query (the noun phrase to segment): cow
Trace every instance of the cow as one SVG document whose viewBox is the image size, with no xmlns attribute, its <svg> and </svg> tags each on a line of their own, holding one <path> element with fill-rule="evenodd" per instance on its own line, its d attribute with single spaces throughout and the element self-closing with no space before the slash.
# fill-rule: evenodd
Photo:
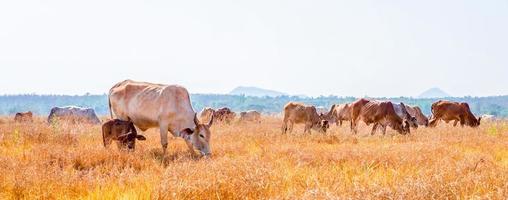
<svg viewBox="0 0 508 200">
<path fill-rule="evenodd" d="M 410 132 L 409 123 L 398 116 L 396 112 L 392 103 L 388 101 L 371 101 L 363 98 L 356 101 L 351 104 L 352 108 L 352 119 L 351 128 L 354 134 L 358 133 L 357 132 L 357 125 L 360 120 L 367 124 L 367 125 L 374 124 L 371 133 L 372 136 L 380 125 L 384 135 L 386 132 L 386 126 L 389 126 L 396 131 L 401 134 L 406 134 Z"/>
<path fill-rule="evenodd" d="M 229 123 L 233 121 L 236 115 L 236 113 L 232 112 L 230 108 L 225 107 L 217 109 L 215 112 L 213 112 L 214 119 L 219 122 L 224 122 Z"/>
<path fill-rule="evenodd" d="M 326 131 L 329 127 L 328 121 L 323 119 L 323 115 L 318 114 L 315 107 L 302 104 L 303 103 L 289 102 L 284 107 L 284 116 L 282 130 L 283 133 L 287 133 L 287 131 L 292 132 L 295 123 L 305 123 L 304 133 L 310 133 L 312 129 L 321 132 L 326 133 Z"/>
<path fill-rule="evenodd" d="M 209 121 L 215 111 L 214 109 L 209 107 L 205 107 L 200 113 L 200 120 L 205 121 Z"/>
<path fill-rule="evenodd" d="M 49 122 L 47 123 L 52 123 L 56 118 L 76 123 L 81 122 L 93 124 L 100 124 L 101 122 L 92 108 L 84 108 L 73 106 L 68 106 L 64 107 L 53 107 L 51 110 L 47 120 Z"/>
<path fill-rule="evenodd" d="M 242 112 L 240 114 L 240 121 L 250 121 L 260 123 L 261 121 L 261 115 L 258 111 L 252 110 L 244 112 Z"/>
<path fill-rule="evenodd" d="M 407 121 L 410 126 L 411 127 L 416 129 L 417 127 L 418 129 L 418 123 L 416 117 L 413 116 L 407 111 L 406 106 L 405 104 L 401 102 L 402 103 L 396 104 L 392 104 L 396 113 L 399 117 L 405 121 Z"/>
<path fill-rule="evenodd" d="M 33 122 L 33 113 L 30 111 L 26 112 L 19 112 L 15 114 L 14 121 L 18 123 L 31 122 Z"/>
<path fill-rule="evenodd" d="M 159 128 L 161 146 L 165 155 L 168 144 L 168 130 L 174 137 L 182 137 L 185 141 L 191 153 L 195 155 L 194 148 L 198 149 L 202 156 L 208 156 L 211 154 L 210 145 L 211 133 L 210 129 L 213 122 L 213 116 L 207 124 L 201 123 L 192 107 L 190 100 L 190 96 L 186 88 L 178 85 L 169 85 L 140 82 L 130 80 L 126 80 L 116 84 L 110 89 L 108 97 L 111 118 L 117 118 L 126 121 L 131 121 L 140 131 L 145 131 L 150 128 Z"/>
<path fill-rule="evenodd" d="M 347 104 L 335 104 L 333 107 L 333 109 L 332 114 L 335 120 L 337 126 L 342 126 L 342 122 L 345 121 L 351 121 L 351 108 L 350 104 L 346 103 Z"/>
<path fill-rule="evenodd" d="M 421 107 L 415 106 L 411 106 L 406 104 L 405 106 L 408 113 L 412 116 L 416 118 L 418 125 L 424 126 L 427 127 L 429 123 L 429 118 L 423 114 L 423 113 L 420 108 Z"/>
<path fill-rule="evenodd" d="M 147 139 L 142 135 L 138 135 L 133 123 L 128 121 L 124 121 L 119 119 L 114 119 L 106 122 L 102 125 L 103 143 L 106 148 L 111 144 L 113 140 L 115 140 L 119 149 L 123 149 L 134 150 L 135 148 L 135 143 L 137 139 L 142 141 Z"/>
<path fill-rule="evenodd" d="M 471 111 L 468 104 L 464 102 L 455 102 L 444 100 L 440 100 L 433 103 L 431 107 L 432 114 L 432 118 L 429 123 L 429 127 L 436 127 L 439 120 L 442 120 L 446 122 L 454 121 L 454 125 L 455 127 L 459 121 L 461 126 L 467 125 L 471 127 L 477 127 L 480 125 L 481 117 L 477 118 L 474 115 Z"/>
</svg>

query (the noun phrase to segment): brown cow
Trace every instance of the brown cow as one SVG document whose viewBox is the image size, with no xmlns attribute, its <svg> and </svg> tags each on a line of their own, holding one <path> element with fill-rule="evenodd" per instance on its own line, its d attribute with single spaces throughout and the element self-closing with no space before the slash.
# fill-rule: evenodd
<svg viewBox="0 0 508 200">
<path fill-rule="evenodd" d="M 305 123 L 304 133 L 310 133 L 311 128 L 319 132 L 325 132 L 329 127 L 328 121 L 323 119 L 323 115 L 319 115 L 316 110 L 315 106 L 308 106 L 301 103 L 290 102 L 284 106 L 284 117 L 282 129 L 282 132 L 285 133 L 289 130 L 290 134 L 292 131 L 295 123 Z M 289 127 L 287 126 L 289 122 Z"/>
<path fill-rule="evenodd" d="M 236 113 L 232 112 L 230 108 L 224 107 L 219 109 L 214 112 L 213 113 L 213 117 L 216 121 L 220 122 L 224 122 L 229 123 L 233 121 L 236 115 Z"/>
<path fill-rule="evenodd" d="M 333 117 L 334 118 L 337 125 L 338 126 L 342 126 L 342 121 L 351 121 L 351 108 L 350 104 L 346 104 L 338 104 L 334 105 L 332 113 Z"/>
<path fill-rule="evenodd" d="M 427 127 L 429 123 L 429 119 L 424 115 L 419 106 L 413 106 L 405 105 L 407 112 L 412 116 L 416 118 L 418 125 L 422 125 Z"/>
<path fill-rule="evenodd" d="M 432 114 L 432 118 L 429 123 L 429 127 L 435 127 L 440 119 L 448 123 L 450 121 L 455 121 L 453 126 L 456 126 L 458 121 L 462 126 L 467 125 L 473 127 L 477 127 L 480 125 L 481 117 L 477 119 L 471 111 L 468 104 L 464 102 L 461 103 L 444 100 L 440 100 L 434 103 L 433 103 L 431 108 Z"/>
<path fill-rule="evenodd" d="M 19 123 L 28 122 L 33 122 L 33 115 L 31 111 L 27 111 L 29 112 L 19 112 L 15 114 L 14 121 Z"/>
<path fill-rule="evenodd" d="M 108 147 L 112 142 L 113 140 L 117 141 L 117 145 L 119 149 L 123 149 L 134 150 L 135 146 L 136 139 L 139 140 L 147 140 L 143 135 L 138 135 L 133 123 L 128 121 L 118 120 L 120 119 L 113 119 L 115 120 L 110 120 L 106 122 L 102 125 L 102 130 L 104 147 Z"/>
<path fill-rule="evenodd" d="M 405 134 L 410 132 L 409 123 L 400 118 L 395 111 L 394 107 L 392 103 L 388 101 L 370 101 L 366 99 L 360 99 L 352 103 L 352 125 L 351 129 L 356 135 L 358 122 L 361 120 L 368 125 L 374 124 L 371 133 L 372 136 L 380 125 L 384 135 L 386 132 L 386 126 L 389 126 L 396 131 L 401 134 Z"/>
<path fill-rule="evenodd" d="M 405 104 L 401 102 L 402 103 L 396 104 L 392 104 L 396 113 L 399 117 L 405 121 L 407 121 L 410 126 L 411 127 L 416 129 L 417 127 L 418 129 L 418 123 L 416 117 L 413 116 L 407 111 L 406 106 Z"/>
<path fill-rule="evenodd" d="M 251 111 L 241 112 L 240 115 L 240 121 L 251 121 L 259 123 L 261 122 L 261 115 L 258 111 L 250 110 Z"/>
<path fill-rule="evenodd" d="M 209 107 L 205 107 L 205 109 L 204 107 L 200 114 L 200 120 L 203 121 L 209 121 L 215 111 L 214 109 Z"/>
</svg>

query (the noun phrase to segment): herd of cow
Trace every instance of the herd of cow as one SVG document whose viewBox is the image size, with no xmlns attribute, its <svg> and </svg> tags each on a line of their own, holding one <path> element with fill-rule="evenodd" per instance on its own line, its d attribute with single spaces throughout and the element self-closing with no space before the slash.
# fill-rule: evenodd
<svg viewBox="0 0 508 200">
<path fill-rule="evenodd" d="M 177 85 L 166 85 L 126 80 L 115 85 L 110 89 L 108 98 L 111 119 L 102 125 L 103 141 L 105 148 L 115 140 L 119 148 L 135 149 L 135 140 L 145 140 L 144 135 L 139 135 L 137 130 L 145 131 L 150 128 L 159 128 L 161 145 L 165 154 L 168 144 L 167 132 L 176 137 L 180 137 L 184 139 L 192 154 L 196 148 L 204 156 L 210 155 L 210 141 L 211 135 L 210 128 L 215 121 L 230 123 L 237 115 L 228 108 L 222 108 L 215 110 L 211 108 L 206 108 L 200 113 L 200 120 L 191 105 L 189 94 L 185 88 Z M 471 111 L 468 104 L 441 100 L 433 103 L 431 108 L 432 116 L 427 118 L 417 106 L 410 106 L 403 103 L 396 104 L 389 101 L 383 101 L 369 100 L 363 98 L 348 104 L 333 105 L 328 112 L 318 113 L 317 107 L 289 101 L 284 107 L 282 133 L 292 132 L 294 124 L 305 124 L 304 131 L 310 133 L 311 129 L 320 132 L 326 132 L 331 122 L 335 122 L 340 127 L 344 121 L 349 121 L 351 131 L 356 135 L 358 123 L 362 121 L 368 125 L 373 124 L 371 135 L 380 127 L 384 135 L 387 125 L 401 134 L 410 133 L 410 129 L 425 126 L 435 127 L 440 120 L 447 122 L 454 121 L 454 126 L 458 125 L 476 127 L 480 125 L 481 117 L 476 118 Z M 54 122 L 56 118 L 76 120 L 97 124 L 101 122 L 93 109 L 74 107 L 54 107 L 48 117 L 48 123 Z M 261 114 L 256 111 L 241 112 L 239 117 L 241 121 L 261 122 Z M 15 122 L 32 122 L 32 116 L 31 112 L 15 114 Z"/>
</svg>

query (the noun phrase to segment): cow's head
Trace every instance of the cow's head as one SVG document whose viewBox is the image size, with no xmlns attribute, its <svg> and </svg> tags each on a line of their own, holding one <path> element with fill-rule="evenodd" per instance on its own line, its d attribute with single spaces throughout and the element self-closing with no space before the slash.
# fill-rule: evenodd
<svg viewBox="0 0 508 200">
<path fill-rule="evenodd" d="M 479 117 L 478 119 L 473 116 L 472 116 L 467 120 L 467 124 L 472 127 L 478 127 L 480 124 L 482 117 Z"/>
<path fill-rule="evenodd" d="M 405 135 L 409 133 L 410 133 L 410 124 L 407 120 L 403 120 L 402 123 L 390 123 L 390 126 L 400 134 Z"/>
<path fill-rule="evenodd" d="M 326 133 L 327 129 L 331 126 L 329 126 L 329 121 L 325 119 L 323 114 L 320 114 L 319 119 L 312 125 L 312 129 L 319 132 Z"/>
<path fill-rule="evenodd" d="M 195 130 L 192 130 L 188 128 L 183 130 L 181 135 L 186 141 L 191 143 L 195 149 L 196 148 L 200 152 L 202 156 L 208 156 L 212 153 L 211 152 L 209 144 L 211 136 L 210 126 L 211 127 L 214 119 L 214 115 L 211 116 L 210 120 L 207 124 L 203 124 L 198 121 L 197 115 L 195 115 L 194 120 L 194 122 L 196 126 Z"/>
<path fill-rule="evenodd" d="M 406 121 L 409 125 L 411 128 L 416 128 L 414 129 L 418 128 L 418 122 L 416 118 L 417 117 L 410 116 L 409 120 Z"/>
<path fill-rule="evenodd" d="M 119 148 L 123 149 L 134 150 L 135 148 L 135 146 L 136 140 L 140 140 L 143 141 L 147 139 L 142 135 L 138 135 L 135 129 L 133 131 L 131 128 L 131 131 L 117 137 Z"/>
</svg>

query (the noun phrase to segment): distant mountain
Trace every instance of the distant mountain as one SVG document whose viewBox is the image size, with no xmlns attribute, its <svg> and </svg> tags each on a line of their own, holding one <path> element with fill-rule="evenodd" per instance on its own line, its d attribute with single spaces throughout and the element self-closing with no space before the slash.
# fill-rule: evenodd
<svg viewBox="0 0 508 200">
<path fill-rule="evenodd" d="M 432 88 L 425 91 L 418 96 L 418 98 L 440 98 L 449 97 L 452 96 L 442 90 L 438 88 Z"/>
<path fill-rule="evenodd" d="M 265 96 L 274 97 L 286 95 L 288 94 L 277 91 L 265 89 L 254 87 L 247 87 L 241 86 L 232 90 L 229 94 L 234 95 L 243 95 L 248 96 L 263 97 Z"/>
</svg>

